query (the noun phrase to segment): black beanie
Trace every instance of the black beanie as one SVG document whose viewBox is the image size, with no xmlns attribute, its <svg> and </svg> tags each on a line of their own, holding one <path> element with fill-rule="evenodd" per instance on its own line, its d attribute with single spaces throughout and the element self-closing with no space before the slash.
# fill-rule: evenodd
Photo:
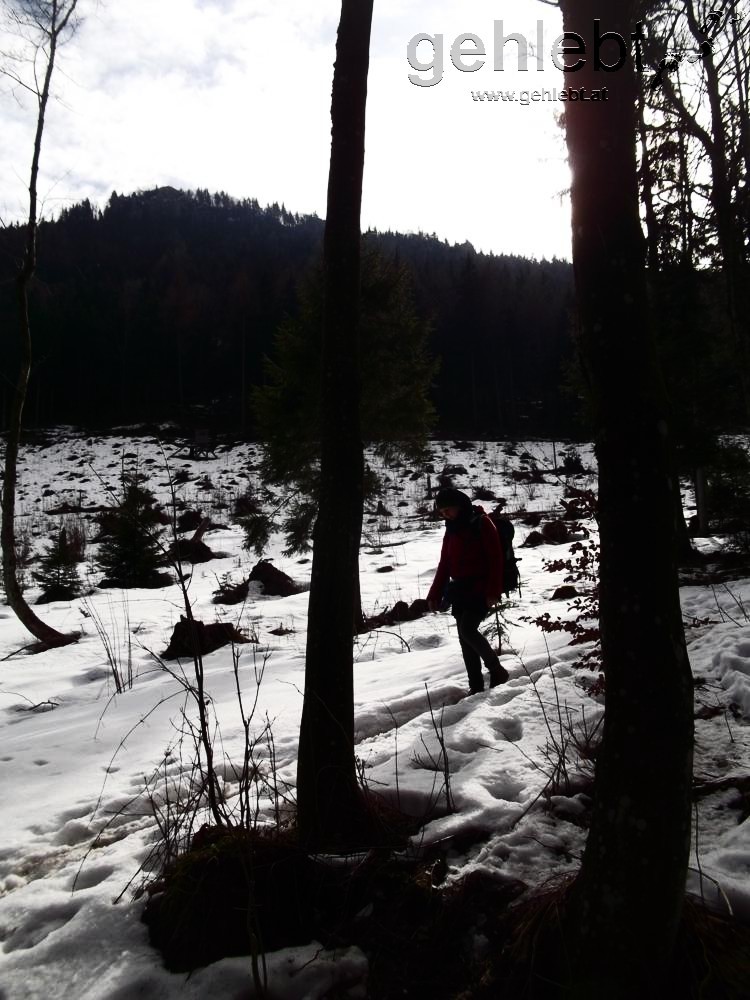
<svg viewBox="0 0 750 1000">
<path fill-rule="evenodd" d="M 435 498 L 434 503 L 435 510 L 449 507 L 467 508 L 472 506 L 472 501 L 468 495 L 455 488 L 449 487 L 440 489 Z"/>
</svg>

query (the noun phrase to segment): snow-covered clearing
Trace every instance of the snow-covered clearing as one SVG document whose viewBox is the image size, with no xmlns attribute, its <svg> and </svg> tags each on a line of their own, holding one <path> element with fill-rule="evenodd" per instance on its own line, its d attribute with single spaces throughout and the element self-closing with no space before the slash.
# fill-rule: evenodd
<svg viewBox="0 0 750 1000">
<path fill-rule="evenodd" d="M 57 629 L 82 632 L 77 644 L 31 657 L 17 652 L 29 639 L 7 606 L 0 607 L 0 771 L 3 793 L 0 857 L 0 999 L 71 997 L 80 999 L 149 997 L 226 998 L 251 994 L 247 959 L 226 959 L 187 977 L 166 972 L 140 918 L 145 901 L 126 888 L 148 855 L 157 832 L 150 797 L 165 778 L 177 785 L 190 768 L 190 749 L 177 743 L 185 692 L 151 655 L 163 652 L 182 609 L 177 585 L 158 590 L 96 591 L 87 597 L 36 609 Z M 450 879 L 477 868 L 534 885 L 576 868 L 586 836 L 582 819 L 591 803 L 570 761 L 571 787 L 544 795 L 551 764 L 545 749 L 564 721 L 593 726 L 602 708 L 576 681 L 593 675 L 573 667 L 585 647 L 569 645 L 566 632 L 543 633 L 524 618 L 568 613 L 569 602 L 551 599 L 566 573 L 544 571 L 545 560 L 567 557 L 569 543 L 520 548 L 530 529 L 516 520 L 516 552 L 521 556 L 522 592 L 507 602 L 502 662 L 511 675 L 508 684 L 468 698 L 466 678 L 451 615 L 440 613 L 358 637 L 355 647 L 356 749 L 369 785 L 417 816 L 432 812 L 423 839 L 445 841 Z M 276 599 L 253 589 L 245 606 L 219 607 L 210 600 L 223 573 L 240 581 L 257 559 L 242 549 L 243 532 L 232 519 L 232 499 L 257 483 L 258 448 L 243 444 L 202 462 L 174 457 L 170 469 L 190 474 L 178 495 L 225 526 L 209 531 L 204 540 L 222 557 L 194 567 L 189 591 L 196 619 L 236 621 L 259 641 L 241 646 L 240 671 L 248 701 L 254 696 L 254 668 L 266 662 L 254 721 L 271 720 L 280 782 L 294 783 L 303 684 L 307 593 Z M 681 590 L 692 666 L 696 679 L 696 774 L 705 781 L 748 772 L 750 696 L 750 581 L 740 580 L 725 587 L 689 586 Z M 19 480 L 19 521 L 39 551 L 61 517 L 49 512 L 61 503 L 108 504 L 105 482 L 116 490 L 122 461 L 153 471 L 149 485 L 164 503 L 169 497 L 162 449 L 152 437 L 90 438 L 62 429 L 47 444 L 24 447 Z M 391 475 L 383 500 L 392 516 L 367 515 L 361 559 L 362 601 L 369 614 L 425 596 L 437 564 L 443 527 L 416 513 L 425 503 L 425 480 L 402 471 Z M 552 473 L 552 445 L 538 442 L 464 445 L 433 444 L 435 472 L 447 463 L 464 465 L 457 487 L 484 486 L 507 500 L 506 512 L 540 511 L 559 518 L 564 481 Z M 732 788 L 700 799 L 690 889 L 750 917 L 750 827 L 747 802 Z M 350 996 L 363 996 L 367 961 L 357 948 L 330 955 L 311 945 L 269 955 L 270 997 L 323 998 L 334 983 L 351 984 Z M 206 684 L 221 730 L 221 755 L 226 764 L 241 755 L 243 737 L 234 688 L 231 650 L 227 647 L 205 657 Z M 92 616 L 98 616 L 122 665 L 131 657 L 133 687 L 116 696 L 109 665 Z M 310 560 L 283 557 L 278 537 L 266 554 L 300 584 L 309 579 Z M 438 738 L 428 705 L 426 688 L 447 749 L 454 813 L 447 812 Z M 542 484 L 514 483 L 510 472 L 527 464 L 526 451 L 547 474 Z M 89 544 L 89 579 L 96 583 L 95 545 Z M 594 464 L 590 448 L 580 448 L 585 467 Z M 593 485 L 592 473 L 573 479 L 580 486 Z M 584 528 L 596 539 L 596 525 L 588 519 Z"/>
</svg>

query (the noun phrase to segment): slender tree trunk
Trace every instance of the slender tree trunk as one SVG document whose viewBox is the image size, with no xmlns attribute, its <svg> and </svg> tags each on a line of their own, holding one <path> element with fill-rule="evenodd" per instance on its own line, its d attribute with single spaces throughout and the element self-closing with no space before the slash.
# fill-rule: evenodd
<svg viewBox="0 0 750 1000">
<path fill-rule="evenodd" d="M 659 253 L 658 226 L 654 204 L 653 189 L 653 175 L 648 144 L 645 117 L 645 108 L 644 79 L 640 73 L 636 79 L 637 87 L 638 131 L 640 150 L 640 176 L 643 202 L 645 214 L 648 270 L 651 274 L 652 281 L 656 280 L 659 269 Z"/>
<path fill-rule="evenodd" d="M 357 572 L 355 578 L 355 588 L 353 614 L 353 635 L 361 634 L 365 628 L 365 620 L 364 611 L 362 606 L 360 578 L 359 572 Z"/>
<path fill-rule="evenodd" d="M 508 347 L 504 362 L 503 373 L 507 401 L 506 408 L 506 427 L 512 436 L 518 432 L 517 413 L 517 402 L 515 394 L 514 371 L 512 351 L 512 343 L 508 339 Z"/>
<path fill-rule="evenodd" d="M 491 367 L 493 393 L 495 405 L 495 422 L 496 432 L 498 436 L 502 436 L 504 432 L 505 428 L 503 417 L 503 406 L 500 389 L 500 381 L 498 375 L 497 346 L 497 339 L 493 337 L 491 341 L 492 347 L 492 369 Z"/>
<path fill-rule="evenodd" d="M 675 462 L 673 466 L 673 473 L 672 477 L 673 485 L 674 513 L 675 543 L 675 554 L 678 567 L 692 564 L 696 557 L 696 552 L 692 544 L 682 504 L 682 495 L 679 475 Z"/>
<path fill-rule="evenodd" d="M 696 512 L 698 520 L 698 535 L 704 537 L 708 535 L 709 523 L 708 512 L 707 493 L 706 472 L 704 466 L 698 466 L 695 471 L 694 476 L 694 486 L 695 492 Z"/>
<path fill-rule="evenodd" d="M 184 389 L 183 366 L 183 340 L 181 330 L 178 328 L 176 332 L 176 340 L 175 351 L 177 363 L 177 378 L 178 410 L 184 420 L 185 408 Z"/>
<path fill-rule="evenodd" d="M 744 238 L 750 238 L 750 197 L 748 193 L 748 184 L 750 184 L 750 57 L 748 53 L 747 24 L 742 24 L 741 15 L 737 14 L 731 21 L 732 45 L 735 73 L 735 90 L 739 123 L 739 171 L 744 173 L 744 188 L 740 204 Z M 739 4 L 735 4 L 735 10 L 739 9 Z"/>
<path fill-rule="evenodd" d="M 359 348 L 358 341 L 361 197 L 364 162 L 365 115 L 372 0 L 342 0 L 332 95 L 332 138 L 324 248 L 325 290 L 322 353 L 321 467 L 319 509 L 313 536 L 313 557 L 308 618 L 305 687 L 298 760 L 297 789 L 298 824 L 303 843 L 313 849 L 339 849 L 355 844 L 361 832 L 362 804 L 355 770 L 353 690 L 353 624 L 358 603 L 359 553 L 364 495 L 364 463 L 359 421 Z"/>
<path fill-rule="evenodd" d="M 727 303 L 727 314 L 730 330 L 737 352 L 739 381 L 746 417 L 750 421 L 750 351 L 748 347 L 747 321 L 741 306 L 743 288 L 745 281 L 745 270 L 741 243 L 743 234 L 741 222 L 736 215 L 733 202 L 730 175 L 729 141 L 725 125 L 717 70 L 710 53 L 705 53 L 703 61 L 707 93 L 711 112 L 713 145 L 710 156 L 712 176 L 712 196 L 719 246 L 722 257 Z"/>
<path fill-rule="evenodd" d="M 18 458 L 23 412 L 27 394 L 32 362 L 32 346 L 28 291 L 36 269 L 37 213 L 37 182 L 45 117 L 58 41 L 74 12 L 77 0 L 57 3 L 53 1 L 49 6 L 49 22 L 34 22 L 44 35 L 47 60 L 41 88 L 38 94 L 38 112 L 29 184 L 29 213 L 24 254 L 17 278 L 17 300 L 19 313 L 20 351 L 19 371 L 11 400 L 3 475 L 2 517 L 0 523 L 0 546 L 2 550 L 3 578 L 7 603 L 27 630 L 46 647 L 61 646 L 76 640 L 77 636 L 63 634 L 41 621 L 28 605 L 18 584 L 15 542 L 15 508 Z"/>
<path fill-rule="evenodd" d="M 589 55 L 571 85 L 608 89 L 608 101 L 567 103 L 565 117 L 572 178 L 573 261 L 580 316 L 580 346 L 594 389 L 601 543 L 600 620 L 606 683 L 604 738 L 597 760 L 593 816 L 581 869 L 569 897 L 565 920 L 568 967 L 576 996 L 648 996 L 669 962 L 681 913 L 690 841 L 692 742 L 692 684 L 682 625 L 675 560 L 674 506 L 667 409 L 650 328 L 643 241 L 639 218 L 636 156 L 636 80 L 631 56 L 616 72 L 596 71 Z M 593 21 L 629 40 L 637 4 L 598 0 L 563 0 L 564 28 L 584 37 L 587 55 L 594 52 Z M 648 538 L 648 572 L 638 556 Z"/>
<path fill-rule="evenodd" d="M 680 263 L 682 268 L 693 272 L 695 265 L 695 259 L 693 229 L 693 215 L 691 209 L 691 195 L 688 164 L 687 144 L 684 132 L 680 131 L 678 138 L 679 162 L 679 181 L 680 232 L 681 242 Z"/>
<path fill-rule="evenodd" d="M 470 365 L 470 376 L 473 422 L 473 434 L 478 434 L 478 413 L 475 356 L 473 345 L 470 349 L 469 359 Z"/>
<path fill-rule="evenodd" d="M 660 279 L 659 227 L 654 204 L 654 175 L 651 164 L 645 117 L 646 104 L 645 85 L 640 55 L 636 59 L 636 72 L 635 77 L 637 100 L 637 129 L 640 152 L 640 174 L 641 195 L 645 218 L 646 262 L 650 289 L 658 301 L 658 294 L 663 285 Z M 690 539 L 683 513 L 679 475 L 675 463 L 672 479 L 673 483 L 674 517 L 677 564 L 683 565 L 692 561 L 695 555 Z"/>
<path fill-rule="evenodd" d="M 701 50 L 706 93 L 711 117 L 710 132 L 703 128 L 688 111 L 667 73 L 662 79 L 664 94 L 677 113 L 683 127 L 701 143 L 708 157 L 711 171 L 711 200 L 725 286 L 727 323 L 737 354 L 737 374 L 745 414 L 750 418 L 750 351 L 744 303 L 747 270 L 742 250 L 743 224 L 737 219 L 732 197 L 730 144 L 723 112 L 719 75 L 710 44 L 706 44 L 701 17 L 695 6 L 694 0 L 686 0 L 684 11 L 687 23 L 695 43 Z"/>
<path fill-rule="evenodd" d="M 247 388 L 246 365 L 246 346 L 247 326 L 246 321 L 243 320 L 240 333 L 241 338 L 240 363 L 241 376 L 240 397 L 240 425 L 242 438 L 245 439 L 247 431 Z"/>
</svg>

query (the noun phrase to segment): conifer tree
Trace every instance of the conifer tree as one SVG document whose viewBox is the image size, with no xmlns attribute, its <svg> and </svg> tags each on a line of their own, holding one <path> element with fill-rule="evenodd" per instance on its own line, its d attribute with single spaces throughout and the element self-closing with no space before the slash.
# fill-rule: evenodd
<svg viewBox="0 0 750 1000">
<path fill-rule="evenodd" d="M 170 577 L 160 570 L 166 560 L 159 538 L 156 513 L 153 508 L 154 497 L 143 485 L 142 477 L 136 473 L 123 476 L 121 503 L 112 515 L 107 536 L 102 539 L 99 552 L 99 562 L 105 572 L 101 585 L 126 588 L 141 587 L 159 587 L 170 581 Z"/>
<path fill-rule="evenodd" d="M 374 444 L 376 453 L 386 461 L 419 461 L 436 416 L 428 394 L 438 366 L 428 351 L 429 325 L 419 318 L 414 307 L 409 269 L 371 249 L 363 251 L 360 290 L 361 386 L 359 410 L 363 439 Z M 274 358 L 265 362 L 266 384 L 254 392 L 253 403 L 264 447 L 263 480 L 292 487 L 296 494 L 285 508 L 284 527 L 289 554 L 308 548 L 317 503 L 321 426 L 321 354 L 323 307 L 323 273 L 317 266 L 300 288 L 298 314 L 285 320 L 276 333 Z M 272 525 L 261 514 L 246 520 L 247 547 L 262 551 Z M 367 469 L 364 495 L 372 495 L 380 486 L 375 476 Z"/>
<path fill-rule="evenodd" d="M 81 582 L 77 570 L 78 554 L 69 538 L 67 530 L 64 526 L 50 541 L 45 552 L 40 559 L 40 570 L 32 572 L 33 577 L 41 586 L 44 591 L 36 603 L 45 603 L 55 600 L 69 600 L 79 595 L 81 590 Z"/>
</svg>

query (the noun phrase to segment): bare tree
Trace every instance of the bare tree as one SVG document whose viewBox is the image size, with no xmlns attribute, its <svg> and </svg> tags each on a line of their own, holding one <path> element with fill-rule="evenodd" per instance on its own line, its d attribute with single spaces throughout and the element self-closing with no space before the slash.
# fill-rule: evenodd
<svg viewBox="0 0 750 1000">
<path fill-rule="evenodd" d="M 358 563 L 364 496 L 364 457 L 360 430 L 359 339 L 360 216 L 364 162 L 365 113 L 373 0 L 342 0 L 332 92 L 332 136 L 324 246 L 324 295 L 322 357 L 323 374 L 319 508 L 313 536 L 313 554 L 307 637 L 305 687 L 298 760 L 297 787 L 298 824 L 303 842 L 317 849 L 351 846 L 357 840 L 362 812 L 354 756 L 353 659 L 352 631 L 358 593 Z"/>
<path fill-rule="evenodd" d="M 707 247 L 691 247 L 705 258 L 707 251 L 719 261 L 724 281 L 726 318 L 736 357 L 736 373 L 746 416 L 750 414 L 750 328 L 747 321 L 748 299 L 747 291 L 748 171 L 750 164 L 750 43 L 736 1 L 719 6 L 707 0 L 684 0 L 658 4 L 652 37 L 648 35 L 646 49 L 652 63 L 660 65 L 653 94 L 662 133 L 667 132 L 668 149 L 680 146 L 679 171 L 668 168 L 668 172 L 688 193 L 678 201 L 670 191 L 662 194 L 663 214 L 677 211 L 677 204 L 685 204 L 690 213 L 694 203 L 705 203 L 705 216 L 701 227 L 710 234 Z M 692 168 L 693 178 L 687 179 L 688 154 L 700 162 L 701 169 Z M 710 185 L 705 184 L 706 173 L 710 176 Z"/>
<path fill-rule="evenodd" d="M 58 48 L 76 28 L 76 9 L 78 0 L 4 0 L 3 10 L 10 27 L 32 48 L 30 83 L 14 71 L 12 58 L 2 71 L 15 85 L 30 92 L 36 101 L 37 115 L 29 182 L 29 205 L 24 248 L 17 275 L 17 299 L 19 315 L 20 361 L 18 374 L 11 401 L 5 453 L 0 544 L 2 550 L 3 580 L 8 603 L 21 622 L 45 647 L 60 646 L 75 640 L 76 636 L 63 634 L 41 621 L 25 600 L 18 583 L 15 542 L 15 507 L 18 457 L 23 413 L 32 364 L 32 345 L 29 309 L 29 288 L 36 269 L 37 255 L 38 205 L 37 188 L 42 141 L 50 89 Z"/>
<path fill-rule="evenodd" d="M 750 414 L 750 341 L 748 281 L 749 246 L 748 151 L 750 92 L 750 41 L 739 0 L 718 5 L 708 0 L 660 0 L 649 4 L 643 34 L 644 69 L 640 107 L 641 139 L 641 177 L 654 301 L 660 317 L 662 349 L 671 356 L 670 388 L 675 402 L 683 472 L 689 469 L 694 481 L 699 534 L 708 530 L 710 492 L 705 486 L 718 431 Z M 680 503 L 676 503 L 684 560 L 693 558 Z M 662 273 L 654 277 L 656 258 Z M 675 475 L 676 498 L 680 485 Z"/>
</svg>

